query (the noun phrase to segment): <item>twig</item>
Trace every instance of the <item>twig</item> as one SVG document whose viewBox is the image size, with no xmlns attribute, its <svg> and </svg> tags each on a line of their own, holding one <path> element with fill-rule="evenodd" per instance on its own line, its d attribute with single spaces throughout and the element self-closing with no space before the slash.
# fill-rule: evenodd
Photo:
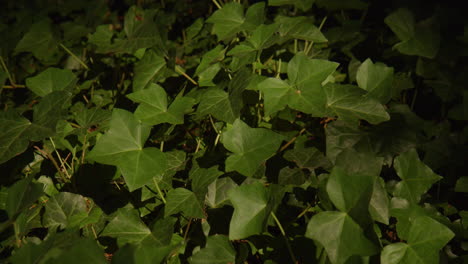
<svg viewBox="0 0 468 264">
<path fill-rule="evenodd" d="M 153 176 L 153 181 L 156 187 L 158 193 L 160 197 L 164 204 L 166 204 L 167 201 L 165 199 L 160 188 L 158 183 L 157 182 Z"/>
<path fill-rule="evenodd" d="M 34 146 L 35 149 L 40 152 L 43 156 L 51 161 L 61 177 L 64 182 L 68 182 L 68 180 L 63 173 L 54 157 L 50 154 L 48 153 L 36 146 Z"/>
<path fill-rule="evenodd" d="M 285 240 L 287 248 L 293 263 L 297 263 L 297 261 L 293 251 L 290 244 L 283 227 L 282 226 L 280 222 L 272 210 L 271 215 L 272 216 Z"/>
<path fill-rule="evenodd" d="M 89 70 L 89 67 L 77 56 L 70 50 L 62 44 L 60 43 L 58 44 L 71 56 L 76 60 L 87 70 Z"/>
<path fill-rule="evenodd" d="M 184 234 L 184 241 L 186 241 L 188 234 L 193 218 L 191 217 L 190 217 L 185 231 Z"/>
<path fill-rule="evenodd" d="M 282 152 L 283 151 L 293 143 L 294 143 L 296 139 L 306 131 L 305 127 L 304 129 L 303 127 L 295 137 L 294 137 L 284 145 L 282 146 L 278 152 Z"/>
<path fill-rule="evenodd" d="M 192 83 L 197 86 L 198 86 L 198 83 L 194 80 L 188 75 L 183 71 L 182 70 L 180 66 L 176 65 L 175 68 L 176 72 L 180 73 L 182 75 L 186 78 Z"/>
<path fill-rule="evenodd" d="M 218 9 L 221 9 L 222 7 L 216 0 L 212 0 L 212 2 L 216 5 Z"/>
<path fill-rule="evenodd" d="M 16 85 L 5 85 L 1 87 L 4 89 L 11 89 L 22 88 L 26 88 L 26 86 L 24 85 L 20 85 L 14 84 Z"/>
</svg>

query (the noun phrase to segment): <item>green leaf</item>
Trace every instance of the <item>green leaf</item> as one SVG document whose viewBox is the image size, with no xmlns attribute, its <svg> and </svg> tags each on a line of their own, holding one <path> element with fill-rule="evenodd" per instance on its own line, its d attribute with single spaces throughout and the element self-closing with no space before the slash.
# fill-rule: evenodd
<svg viewBox="0 0 468 264">
<path fill-rule="evenodd" d="M 271 46 L 276 42 L 276 38 L 274 36 L 278 28 L 278 24 L 270 24 L 268 25 L 262 24 L 255 29 L 252 34 L 247 40 L 249 44 L 251 44 L 254 49 L 256 50 L 260 50 L 265 49 Z"/>
<path fill-rule="evenodd" d="M 178 124 L 182 124 L 184 121 L 184 115 L 190 111 L 195 103 L 194 98 L 184 97 L 177 97 L 168 108 L 167 95 L 163 88 L 155 84 L 151 84 L 149 88 L 132 93 L 126 96 L 131 99 L 131 100 L 140 104 L 135 112 L 135 116 L 143 122 L 151 125 L 155 125 L 163 123 Z"/>
<path fill-rule="evenodd" d="M 164 213 L 165 217 L 174 214 L 181 212 L 183 213 L 185 217 L 202 218 L 206 218 L 202 205 L 194 193 L 186 189 L 182 188 L 177 188 L 172 190 L 168 193 L 166 198 L 167 202 L 166 204 Z"/>
<path fill-rule="evenodd" d="M 246 176 L 252 176 L 261 164 L 263 162 L 272 156 L 278 148 L 284 138 L 280 135 L 276 133 L 263 128 L 252 128 L 237 118 L 232 127 L 222 134 L 221 141 L 226 148 L 227 149 L 234 153 L 226 159 L 226 171 L 237 171 Z"/>
<path fill-rule="evenodd" d="M 304 169 L 314 170 L 316 168 L 329 166 L 329 162 L 325 156 L 316 148 L 312 147 L 313 148 L 296 148 L 289 150 L 284 153 L 284 158 L 295 163 L 299 168 Z"/>
<path fill-rule="evenodd" d="M 278 177 L 278 184 L 285 185 L 295 185 L 299 186 L 305 183 L 307 179 L 305 174 L 303 170 L 299 168 L 295 168 L 291 169 L 292 168 L 285 167 L 280 170 Z"/>
<path fill-rule="evenodd" d="M 60 91 L 65 90 L 70 91 L 74 88 L 76 83 L 78 79 L 72 71 L 65 69 L 61 69 L 50 67 L 33 77 L 26 79 L 26 86 L 32 91 L 36 94 L 43 97 L 50 93 L 54 91 Z"/>
<path fill-rule="evenodd" d="M 415 149 L 413 149 L 402 154 L 395 159 L 394 167 L 398 175 L 402 180 L 395 187 L 394 196 L 404 198 L 413 203 L 418 203 L 422 194 L 426 193 L 433 184 L 441 179 L 442 177 L 434 173 L 428 166 L 421 162 Z"/>
<path fill-rule="evenodd" d="M 207 238 L 206 246 L 202 249 L 193 255 L 189 262 L 189 263 L 194 264 L 219 264 L 234 263 L 236 258 L 236 252 L 234 248 L 230 242 L 228 237 L 223 235 L 214 235 Z"/>
<path fill-rule="evenodd" d="M 103 236 L 108 236 L 113 237 L 117 239 L 119 245 L 123 245 L 127 243 L 132 243 L 137 244 L 142 242 L 146 238 L 152 234 L 150 229 L 143 223 L 139 217 L 139 214 L 137 210 L 130 208 L 119 208 L 116 213 L 114 217 L 105 228 L 101 234 Z"/>
<path fill-rule="evenodd" d="M 31 123 L 29 120 L 23 117 L 16 112 L 12 110 L 8 111 L 0 112 L 0 164 L 3 163 L 25 151 L 29 143 L 27 135 L 28 128 L 30 127 Z"/>
<path fill-rule="evenodd" d="M 372 218 L 373 219 L 384 224 L 389 225 L 389 214 L 390 208 L 389 203 L 390 203 L 387 192 L 385 188 L 385 183 L 382 178 L 378 177 L 375 181 L 373 187 L 371 199 L 369 205 L 369 212 Z"/>
<path fill-rule="evenodd" d="M 332 74 L 338 66 L 337 63 L 325 60 L 314 59 L 310 59 L 303 53 L 297 53 L 288 64 L 288 82 L 273 78 L 269 78 L 258 84 L 258 89 L 264 93 L 265 97 L 265 114 L 270 115 L 282 109 L 287 105 L 293 109 L 320 117 L 326 116 L 327 112 L 325 107 L 327 98 L 323 89 L 322 84 L 330 74 Z"/>
<path fill-rule="evenodd" d="M 463 176 L 458 179 L 455 186 L 455 192 L 463 192 L 467 193 L 468 191 L 468 178 L 467 176 Z"/>
<path fill-rule="evenodd" d="M 213 23 L 213 34 L 217 35 L 219 41 L 227 38 L 235 34 L 241 30 L 241 27 L 245 20 L 244 13 L 242 5 L 236 2 L 231 2 L 226 4 L 220 9 L 216 10 L 206 21 L 208 23 Z"/>
<path fill-rule="evenodd" d="M 228 93 L 218 88 L 209 88 L 204 92 L 199 105 L 197 109 L 197 117 L 200 119 L 206 117 L 207 115 L 211 115 L 218 119 L 232 124 L 235 120 L 239 117 L 240 111 L 235 111 L 238 109 L 233 105 L 232 98 Z"/>
<path fill-rule="evenodd" d="M 207 187 L 206 199 L 205 200 L 206 204 L 212 208 L 220 208 L 229 201 L 228 195 L 230 191 L 238 186 L 230 177 L 224 177 L 222 178 L 218 178 Z"/>
<path fill-rule="evenodd" d="M 252 235 L 261 234 L 265 228 L 270 214 L 271 208 L 268 207 L 268 203 L 270 199 L 270 192 L 261 182 L 255 182 L 254 184 L 242 185 L 229 192 L 228 196 L 234 208 L 234 212 L 230 222 L 229 233 L 229 240 L 243 239 Z"/>
<path fill-rule="evenodd" d="M 210 81 L 214 78 L 221 68 L 220 63 L 218 63 L 224 59 L 224 54 L 226 50 L 223 45 L 219 45 L 204 54 L 199 65 L 197 67 L 194 75 L 199 77 L 199 86 L 216 86 Z"/>
<path fill-rule="evenodd" d="M 317 43 L 323 43 L 328 41 L 327 39 L 320 31 L 310 20 L 308 17 L 302 16 L 289 17 L 280 15 L 275 18 L 275 23 L 279 24 L 279 35 L 283 38 L 282 41 L 290 39 L 297 39 L 309 41 Z"/>
<path fill-rule="evenodd" d="M 55 91 L 45 96 L 38 104 L 33 107 L 33 121 L 27 133 L 30 140 L 34 141 L 38 141 L 48 137 L 53 137 L 56 133 L 56 128 L 58 121 L 65 119 L 68 112 L 67 108 L 66 108 L 71 98 L 71 93 L 64 91 Z"/>
<path fill-rule="evenodd" d="M 189 176 L 192 180 L 192 189 L 195 194 L 200 202 L 204 202 L 207 191 L 207 187 L 213 182 L 221 175 L 224 174 L 218 170 L 218 166 L 214 166 L 209 168 L 199 168 L 198 166 L 194 166 L 190 172 L 190 176 Z"/>
<path fill-rule="evenodd" d="M 165 59 L 157 54 L 153 50 L 149 50 L 145 52 L 143 57 L 139 62 L 135 64 L 134 72 L 133 85 L 133 91 L 136 92 L 144 89 L 155 79 L 157 75 L 163 68 L 166 64 Z"/>
<path fill-rule="evenodd" d="M 387 245 L 383 250 L 381 254 L 381 264 L 404 264 L 408 263 L 434 264 L 439 263 L 439 250 L 443 247 L 454 237 L 454 233 L 450 229 L 431 218 L 426 216 L 422 216 L 415 219 L 411 226 L 407 243 L 398 243 Z"/>
<path fill-rule="evenodd" d="M 383 104 L 387 103 L 392 97 L 393 93 L 392 89 L 393 81 L 393 75 L 394 71 L 393 67 L 388 67 L 382 63 L 373 63 L 370 59 L 366 59 L 360 66 L 357 71 L 356 79 L 359 87 L 369 92 L 368 93 L 367 96 L 371 97 L 377 100 Z"/>
<path fill-rule="evenodd" d="M 39 199 L 43 194 L 43 185 L 41 184 L 31 182 L 32 178 L 33 177 L 29 177 L 16 182 L 15 184 L 8 188 L 8 191 L 6 199 L 6 211 L 10 219 L 13 220 L 18 216 L 18 214 L 29 207 Z"/>
<path fill-rule="evenodd" d="M 327 99 L 327 107 L 335 112 L 336 115 L 341 119 L 348 122 L 353 123 L 357 122 L 359 119 L 363 119 L 372 124 L 376 124 L 390 120 L 390 116 L 379 102 L 374 99 L 364 96 L 364 92 L 358 88 L 352 85 L 328 84 L 325 89 Z"/>
<path fill-rule="evenodd" d="M 438 53 L 440 42 L 440 38 L 439 27 L 434 18 L 427 19 L 416 23 L 415 22 L 413 15 L 407 8 L 400 8 L 385 18 L 385 22 L 397 36 L 402 41 L 393 46 L 403 54 L 410 55 L 416 55 L 429 58 L 434 58 Z"/>
<path fill-rule="evenodd" d="M 108 132 L 99 139 L 92 151 L 88 154 L 87 158 L 103 164 L 114 165 L 119 167 L 130 191 L 140 188 L 150 181 L 154 177 L 161 176 L 165 170 L 167 163 L 165 155 L 159 150 L 155 148 L 143 148 L 144 143 L 148 137 L 151 128 L 141 123 L 129 112 L 119 109 L 114 109 L 110 123 L 110 128 Z"/>
<path fill-rule="evenodd" d="M 326 155 L 332 163 L 335 163 L 337 158 L 340 153 L 347 149 L 351 148 L 359 142 L 364 136 L 362 132 L 346 123 L 341 121 L 337 121 L 327 125 L 325 129 L 326 135 Z"/>
<path fill-rule="evenodd" d="M 100 25 L 96 27 L 96 31 L 88 36 L 88 43 L 96 45 L 96 47 L 95 52 L 100 53 L 107 53 L 112 47 L 111 41 L 114 34 L 114 32 L 112 29 L 112 25 L 108 24 L 104 25 Z"/>
<path fill-rule="evenodd" d="M 316 0 L 268 0 L 268 5 L 271 6 L 293 5 L 297 8 L 303 10 L 301 11 L 306 11 L 310 9 L 315 1 Z"/>
<path fill-rule="evenodd" d="M 119 109 L 114 109 L 110 122 L 110 129 L 97 142 L 93 149 L 87 156 L 88 159 L 96 161 L 103 164 L 114 165 L 119 165 L 125 153 L 139 151 L 143 150 L 144 144 L 149 135 L 151 128 L 150 126 L 143 124 L 135 118 L 133 114 L 125 110 Z"/>
<path fill-rule="evenodd" d="M 329 258 L 332 263 L 341 264 L 346 262 L 350 257 L 355 255 L 360 256 L 370 256 L 374 254 L 378 251 L 377 247 L 365 237 L 362 229 L 347 213 L 341 212 L 321 212 L 311 218 L 307 226 L 306 237 L 313 239 L 320 243 L 325 249 Z"/>
<path fill-rule="evenodd" d="M 49 19 L 43 19 L 33 24 L 28 31 L 17 44 L 15 50 L 15 54 L 23 52 L 31 52 L 35 57 L 41 61 L 46 64 L 54 64 L 60 59 L 58 50 L 57 41 L 54 36 L 52 29 L 51 22 Z"/>
<path fill-rule="evenodd" d="M 58 227 L 63 229 L 67 227 L 71 228 L 76 227 L 81 227 L 80 223 L 88 217 L 88 207 L 86 201 L 84 197 L 80 195 L 67 192 L 60 192 L 49 199 L 45 207 L 46 209 L 44 214 L 43 223 L 45 227 L 51 228 L 55 230 Z"/>
</svg>

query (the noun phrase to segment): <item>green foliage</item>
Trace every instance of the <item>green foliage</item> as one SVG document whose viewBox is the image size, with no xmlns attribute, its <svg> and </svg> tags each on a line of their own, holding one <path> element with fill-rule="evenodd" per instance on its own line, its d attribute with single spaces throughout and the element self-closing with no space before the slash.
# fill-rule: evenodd
<svg viewBox="0 0 468 264">
<path fill-rule="evenodd" d="M 19 0 L 2 2 L 0 25 L 0 86 L 0 263 L 169 263 L 173 264 L 314 263 L 330 264 L 465 263 L 468 258 L 468 215 L 467 198 L 468 116 L 467 63 L 468 26 L 462 10 L 453 3 L 389 1 L 302 0 L 224 1 L 217 0 L 111 1 L 65 1 Z"/>
</svg>

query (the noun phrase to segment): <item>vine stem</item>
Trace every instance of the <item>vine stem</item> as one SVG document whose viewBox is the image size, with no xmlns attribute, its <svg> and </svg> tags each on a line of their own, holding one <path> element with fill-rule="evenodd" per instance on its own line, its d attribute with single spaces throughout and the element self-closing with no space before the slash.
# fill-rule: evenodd
<svg viewBox="0 0 468 264">
<path fill-rule="evenodd" d="M 283 151 L 289 146 L 293 143 L 294 143 L 297 138 L 304 133 L 306 129 L 304 128 L 303 128 L 299 131 L 298 135 L 297 135 L 294 137 L 284 145 L 282 146 L 278 152 L 282 152 Z"/>
<path fill-rule="evenodd" d="M 198 86 L 198 83 L 194 80 L 182 70 L 180 66 L 176 65 L 175 70 L 182 75 L 192 83 L 197 86 Z"/>
<path fill-rule="evenodd" d="M 157 182 L 153 176 L 153 181 L 156 187 L 158 193 L 160 197 L 164 204 L 166 204 L 167 201 L 166 200 L 163 195 L 158 183 Z"/>
<path fill-rule="evenodd" d="M 216 5 L 218 9 L 221 9 L 222 7 L 216 0 L 212 0 L 212 2 Z"/>
<path fill-rule="evenodd" d="M 77 56 L 70 50 L 66 47 L 63 44 L 59 43 L 60 46 L 81 65 L 87 70 L 89 70 L 89 67 Z"/>
<path fill-rule="evenodd" d="M 279 220 L 276 216 L 272 210 L 271 215 L 272 216 L 285 240 L 288 251 L 293 262 L 293 263 L 297 263 L 297 261 L 291 246 L 284 230 L 284 229 Z"/>
</svg>

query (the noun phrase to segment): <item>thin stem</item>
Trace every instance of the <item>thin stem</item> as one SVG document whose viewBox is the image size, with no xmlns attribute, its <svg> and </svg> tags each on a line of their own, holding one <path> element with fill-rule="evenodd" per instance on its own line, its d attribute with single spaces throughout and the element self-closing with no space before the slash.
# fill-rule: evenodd
<svg viewBox="0 0 468 264">
<path fill-rule="evenodd" d="M 56 148 L 55 144 L 52 138 L 49 138 L 49 139 L 51 142 L 54 148 L 54 150 L 59 159 L 60 162 L 63 169 L 64 170 L 67 177 L 69 179 L 71 178 L 65 165 L 64 162 Z"/>
<path fill-rule="evenodd" d="M 299 133 L 284 145 L 282 146 L 278 152 L 282 152 L 283 151 L 290 145 L 295 142 L 296 139 L 305 132 L 306 129 L 304 127 Z"/>
<path fill-rule="evenodd" d="M 24 85 L 18 85 L 14 84 L 16 85 L 5 85 L 1 87 L 4 89 L 11 89 L 22 88 L 26 88 L 26 86 Z"/>
<path fill-rule="evenodd" d="M 276 216 L 272 210 L 271 215 L 276 223 L 285 240 L 287 248 L 293 263 L 297 263 L 297 261 L 292 249 L 292 248 L 287 237 L 283 227 L 282 226 L 279 220 Z"/>
<path fill-rule="evenodd" d="M 160 197 L 164 204 L 166 204 L 167 201 L 166 200 L 164 197 L 162 192 L 160 188 L 158 183 L 157 182 L 153 176 L 153 181 L 156 187 L 158 193 Z"/>
<path fill-rule="evenodd" d="M 0 56 L 0 62 L 4 70 L 5 71 L 12 86 L 14 87 L 16 86 L 15 82 L 12 77 L 4 61 L 2 56 Z"/>
<path fill-rule="evenodd" d="M 44 151 L 38 147 L 36 146 L 34 146 L 35 149 L 39 151 L 42 155 L 50 160 L 52 160 L 51 161 L 61 177 L 64 182 L 68 182 L 68 180 L 63 173 L 60 168 L 54 157 L 50 154 Z"/>
<path fill-rule="evenodd" d="M 212 2 L 216 5 L 218 9 L 221 9 L 222 7 L 216 0 L 212 0 Z"/>
<path fill-rule="evenodd" d="M 71 56 L 76 60 L 87 70 L 89 70 L 89 67 L 77 56 L 70 50 L 62 44 L 60 43 L 58 44 Z"/>
<path fill-rule="evenodd" d="M 180 66 L 176 65 L 175 70 L 186 78 L 192 83 L 197 86 L 198 86 L 198 83 L 194 80 L 182 70 Z"/>
<path fill-rule="evenodd" d="M 188 240 L 187 239 L 188 233 L 193 219 L 194 218 L 190 217 L 185 231 L 184 234 L 184 241 Z"/>
</svg>

